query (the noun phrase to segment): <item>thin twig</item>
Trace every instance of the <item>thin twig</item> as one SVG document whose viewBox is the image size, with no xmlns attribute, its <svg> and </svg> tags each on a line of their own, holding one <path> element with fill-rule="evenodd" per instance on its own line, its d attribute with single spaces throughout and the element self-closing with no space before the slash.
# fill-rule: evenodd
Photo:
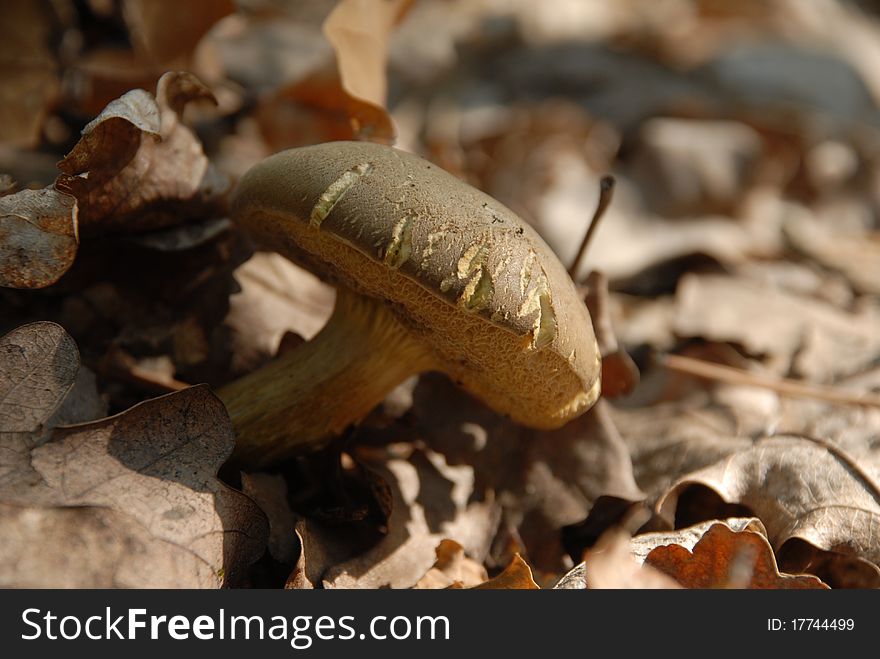
<svg viewBox="0 0 880 659">
<path fill-rule="evenodd" d="M 600 222 L 602 217 L 609 206 L 613 198 L 613 193 L 616 181 L 612 175 L 605 175 L 600 181 L 600 193 L 597 206 L 577 253 L 568 269 L 568 274 L 574 280 L 583 258 L 586 253 L 593 235 Z"/>
<path fill-rule="evenodd" d="M 754 386 L 772 390 L 784 396 L 815 399 L 837 404 L 880 407 L 880 396 L 870 393 L 859 394 L 843 391 L 831 387 L 760 374 L 733 367 L 677 355 L 667 355 L 660 358 L 659 362 L 670 370 L 712 380 L 733 384 Z"/>
</svg>

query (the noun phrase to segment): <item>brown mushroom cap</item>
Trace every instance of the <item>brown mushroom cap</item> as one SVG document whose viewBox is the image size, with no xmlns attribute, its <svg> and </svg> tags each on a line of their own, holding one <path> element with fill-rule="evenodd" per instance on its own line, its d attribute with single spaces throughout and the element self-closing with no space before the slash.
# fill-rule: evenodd
<svg viewBox="0 0 880 659">
<path fill-rule="evenodd" d="M 589 315 L 564 267 L 538 234 L 507 207 L 421 158 L 392 148 L 365 142 L 335 142 L 280 152 L 252 168 L 240 181 L 232 205 L 233 217 L 248 228 L 259 246 L 279 252 L 331 282 L 386 303 L 430 352 L 433 364 L 497 410 L 528 426 L 555 428 L 592 406 L 599 394 L 600 359 Z"/>
</svg>

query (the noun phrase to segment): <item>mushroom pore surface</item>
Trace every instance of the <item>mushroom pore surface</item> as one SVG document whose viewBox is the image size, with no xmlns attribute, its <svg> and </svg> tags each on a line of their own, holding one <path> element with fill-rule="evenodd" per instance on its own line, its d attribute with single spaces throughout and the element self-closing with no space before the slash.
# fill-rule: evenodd
<svg viewBox="0 0 880 659">
<path fill-rule="evenodd" d="M 443 371 L 490 406 L 520 423 L 537 428 L 555 428 L 588 409 L 599 395 L 600 358 L 588 312 L 560 261 L 535 231 L 502 204 L 419 157 L 389 147 L 365 142 L 336 142 L 282 151 L 256 165 L 240 180 L 232 204 L 233 219 L 247 227 L 259 247 L 278 252 L 330 282 L 379 301 L 410 329 L 433 369 Z M 376 346 L 396 360 L 394 346 Z"/>
</svg>

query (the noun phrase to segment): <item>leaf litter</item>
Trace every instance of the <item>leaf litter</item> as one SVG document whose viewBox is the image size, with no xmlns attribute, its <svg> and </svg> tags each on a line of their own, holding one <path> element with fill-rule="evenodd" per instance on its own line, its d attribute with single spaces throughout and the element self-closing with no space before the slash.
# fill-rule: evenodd
<svg viewBox="0 0 880 659">
<path fill-rule="evenodd" d="M 761 588 L 880 587 L 877 439 L 880 413 L 877 205 L 880 15 L 865 4 L 777 2 L 708 10 L 703 0 L 657 3 L 633 0 L 600 10 L 587 3 L 330 1 L 286 7 L 256 0 L 238 8 L 232 3 L 95 3 L 39 14 L 30 3 L 12 3 L 16 32 L 0 50 L 0 332 L 0 517 L 7 540 L 0 549 L 0 583 L 6 586 L 368 588 Z M 332 310 L 333 288 L 275 254 L 258 253 L 228 217 L 228 192 L 249 165 L 280 149 L 336 139 L 369 139 L 415 151 L 489 193 L 530 221 L 569 266 L 587 226 L 603 175 L 614 174 L 616 194 L 575 277 L 592 314 L 604 360 L 602 402 L 559 431 L 533 431 L 503 419 L 435 373 L 408 381 L 366 419 L 322 450 L 259 472 L 241 474 L 223 465 L 235 441 L 228 417 L 212 391 L 317 334 Z M 47 39 L 48 30 L 76 36 L 85 25 L 88 38 Z"/>
</svg>

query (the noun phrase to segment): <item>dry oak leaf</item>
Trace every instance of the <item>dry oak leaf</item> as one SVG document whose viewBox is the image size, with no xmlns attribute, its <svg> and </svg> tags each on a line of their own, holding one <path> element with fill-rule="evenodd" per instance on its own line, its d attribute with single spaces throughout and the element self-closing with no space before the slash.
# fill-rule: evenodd
<svg viewBox="0 0 880 659">
<path fill-rule="evenodd" d="M 31 0 L 5 0 L 3 4 L 3 19 L 0 23 L 0 142 L 28 148 L 36 146 L 40 139 L 45 117 L 56 99 L 59 91 L 58 66 L 51 49 L 51 42 L 55 28 L 53 11 L 42 3 Z"/>
<path fill-rule="evenodd" d="M 241 473 L 243 493 L 255 501 L 266 514 L 269 525 L 268 552 L 276 560 L 285 564 L 291 564 L 296 562 L 298 551 L 301 555 L 302 539 L 296 529 L 297 518 L 287 501 L 287 483 L 281 475 L 257 472 L 257 473 Z"/>
<path fill-rule="evenodd" d="M 208 160 L 195 133 L 182 122 L 181 114 L 187 103 L 200 99 L 215 100 L 211 91 L 189 72 L 168 72 L 159 79 L 155 98 L 144 90 L 136 89 L 111 102 L 96 118 L 83 129 L 81 139 L 57 166 L 62 172 L 54 183 L 58 190 L 72 194 L 79 201 L 79 223 L 83 232 L 141 231 L 175 225 L 187 220 L 221 213 L 229 182 Z"/>
<path fill-rule="evenodd" d="M 472 466 L 448 464 L 441 454 L 428 450 L 416 449 L 409 445 L 390 445 L 387 455 L 380 456 L 382 460 L 365 460 L 365 464 L 379 474 L 392 489 L 393 503 L 387 525 L 388 532 L 377 545 L 360 555 L 329 568 L 323 575 L 324 588 L 411 588 L 422 578 L 435 562 L 435 549 L 442 539 L 450 538 L 464 546 L 468 554 L 481 561 L 485 556 L 498 526 L 499 511 L 491 494 L 482 500 L 474 500 L 474 470 Z M 318 546 L 306 534 L 305 547 Z M 313 564 L 310 569 L 317 572 L 319 567 Z"/>
<path fill-rule="evenodd" d="M 724 523 L 712 523 L 692 549 L 676 544 L 672 544 L 656 547 L 646 557 L 645 564 L 653 567 L 673 578 L 688 589 L 725 588 L 776 589 L 825 589 L 829 588 L 819 579 L 811 575 L 792 575 L 780 573 L 772 548 L 764 535 L 751 530 L 735 531 Z"/>
<path fill-rule="evenodd" d="M 292 571 L 286 580 L 284 587 L 287 590 L 313 589 L 315 585 L 308 579 L 304 538 L 297 528 L 294 532 L 294 537 L 299 547 L 299 555 Z"/>
<path fill-rule="evenodd" d="M 705 393 L 683 400 L 633 408 L 623 407 L 610 407 L 613 419 L 626 443 L 636 480 L 651 500 L 655 500 L 680 477 L 714 463 L 728 455 L 751 446 L 753 442 L 745 434 L 748 430 L 739 427 L 730 409 L 713 401 Z"/>
<path fill-rule="evenodd" d="M 383 106 L 372 104 L 350 95 L 342 88 L 337 70 L 331 68 L 332 62 L 311 74 L 281 88 L 267 97 L 258 107 L 255 116 L 262 135 L 273 150 L 337 140 L 368 140 L 392 145 L 396 136 L 396 130 L 390 114 Z"/>
<path fill-rule="evenodd" d="M 391 31 L 411 4 L 413 0 L 342 0 L 329 14 L 323 24 L 323 30 L 335 53 L 335 61 L 320 62 L 312 71 L 300 75 L 272 94 L 260 105 L 256 115 L 264 137 L 276 149 L 324 141 L 351 139 L 364 139 L 391 144 L 396 136 L 394 124 L 385 107 L 387 91 L 387 50 Z"/>
<path fill-rule="evenodd" d="M 477 497 L 494 496 L 503 509 L 506 522 L 516 528 L 532 567 L 537 571 L 558 573 L 564 568 L 560 532 L 563 527 L 584 520 L 598 496 L 609 494 L 632 501 L 642 500 L 644 495 L 636 484 L 629 452 L 613 423 L 611 405 L 602 400 L 589 411 L 557 431 L 537 431 L 522 427 L 497 414 L 456 387 L 445 377 L 435 374 L 421 375 L 413 393 L 413 405 L 410 413 L 396 425 L 400 428 L 411 422 L 420 437 L 449 464 L 473 467 L 475 478 L 474 489 Z M 505 555 L 499 564 L 508 562 Z"/>
<path fill-rule="evenodd" d="M 216 480 L 216 471 L 231 452 L 235 438 L 223 404 L 203 385 L 141 403 L 120 414 L 94 422 L 55 429 L 49 441 L 31 450 L 29 458 L 32 471 L 30 483 L 0 488 L 6 542 L 0 548 L 0 581 L 3 585 L 93 587 L 215 587 L 239 582 L 247 566 L 258 558 L 265 548 L 268 530 L 265 517 L 253 501 Z M 37 541 L 46 549 L 38 554 L 32 551 Z"/>
<path fill-rule="evenodd" d="M 534 580 L 531 569 L 518 553 L 513 556 L 511 561 L 505 569 L 495 577 L 483 583 L 472 587 L 471 589 L 526 589 L 531 590 L 540 589 L 540 586 Z"/>
<path fill-rule="evenodd" d="M 784 555 L 790 544 L 806 543 L 819 550 L 873 563 L 875 572 L 880 558 L 880 492 L 870 473 L 877 468 L 868 460 L 858 463 L 839 448 L 827 442 L 799 436 L 780 436 L 761 439 L 752 447 L 734 453 L 714 464 L 681 478 L 658 502 L 658 510 L 665 519 L 674 520 L 678 503 L 684 492 L 693 486 L 704 486 L 715 492 L 727 503 L 739 504 L 751 510 L 766 527 L 769 540 L 776 552 L 781 566 L 787 568 Z M 814 571 L 801 567 L 798 571 Z"/>
<path fill-rule="evenodd" d="M 880 293 L 880 233 L 872 232 L 861 235 L 843 232 L 807 216 L 798 218 L 797 222 L 790 221 L 783 226 L 787 239 L 796 250 L 810 257 L 827 268 L 841 272 L 859 292 L 876 295 Z"/>
<path fill-rule="evenodd" d="M 438 589 L 445 588 L 455 585 L 462 587 L 476 586 L 488 581 L 488 575 L 485 568 L 480 564 L 466 556 L 464 548 L 454 540 L 443 539 L 436 549 L 436 561 L 434 565 L 417 583 L 413 588 L 420 589 Z"/>
<path fill-rule="evenodd" d="M 231 0 L 190 0 L 186 3 L 175 0 L 124 0 L 122 7 L 122 15 L 128 27 L 133 44 L 138 52 L 146 60 L 167 64 L 182 63 L 195 49 L 202 37 L 218 20 L 235 11 L 235 3 Z"/>
<path fill-rule="evenodd" d="M 748 279 L 719 276 L 686 275 L 680 282 L 676 297 L 675 331 L 680 335 L 741 344 L 750 354 L 765 355 L 775 360 L 776 371 L 785 374 L 791 369 L 798 375 L 814 382 L 825 382 L 870 366 L 880 355 L 880 334 L 876 331 L 880 318 L 880 311 L 869 307 L 854 314 L 808 297 L 795 295 Z"/>
<path fill-rule="evenodd" d="M 722 523 L 735 532 L 749 531 L 767 537 L 766 529 L 759 519 L 754 517 L 730 517 L 722 520 L 714 519 L 677 529 L 640 533 L 631 539 L 631 550 L 633 555 L 639 563 L 643 564 L 648 555 L 655 549 L 662 546 L 675 544 L 691 551 L 712 525 Z"/>
<path fill-rule="evenodd" d="M 675 580 L 653 568 L 641 564 L 632 552 L 630 535 L 621 529 L 616 527 L 605 532 L 594 546 L 584 553 L 584 561 L 564 575 L 553 589 L 677 589 L 682 587 Z"/>
<path fill-rule="evenodd" d="M 38 190 L 26 190 L 0 197 L 0 286 L 19 288 L 43 288 L 56 282 L 72 265 L 78 249 L 77 203 L 75 198 L 50 188 Z"/>
<path fill-rule="evenodd" d="M 234 276 L 241 289 L 229 298 L 229 310 L 223 324 L 231 330 L 232 356 L 232 369 L 239 374 L 249 372 L 276 355 L 283 335 L 291 330 L 309 340 L 320 331 L 332 313 L 335 293 L 334 289 L 306 270 L 275 253 L 258 252 L 235 270 Z"/>
<path fill-rule="evenodd" d="M 323 31 L 335 50 L 342 87 L 350 95 L 383 108 L 386 101 L 387 87 L 386 64 L 389 38 L 392 30 L 413 3 L 413 0 L 341 0 L 323 23 Z"/>
<path fill-rule="evenodd" d="M 80 365 L 79 354 L 74 341 L 59 325 L 47 322 L 38 322 L 19 327 L 0 338 L 0 492 L 27 486 L 37 478 L 30 463 L 30 450 L 44 442 L 51 428 L 51 420 L 61 408 L 64 400 L 74 387 Z"/>
</svg>

